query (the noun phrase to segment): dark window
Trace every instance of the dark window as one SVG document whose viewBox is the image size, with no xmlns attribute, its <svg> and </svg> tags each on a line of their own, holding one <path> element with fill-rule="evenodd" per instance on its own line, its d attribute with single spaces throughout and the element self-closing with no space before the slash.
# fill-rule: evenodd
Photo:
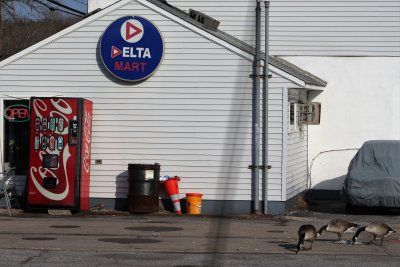
<svg viewBox="0 0 400 267">
<path fill-rule="evenodd" d="M 3 111 L 4 133 L 3 151 L 5 167 L 16 167 L 16 174 L 21 175 L 27 175 L 27 170 L 29 158 L 29 100 L 4 100 Z"/>
</svg>

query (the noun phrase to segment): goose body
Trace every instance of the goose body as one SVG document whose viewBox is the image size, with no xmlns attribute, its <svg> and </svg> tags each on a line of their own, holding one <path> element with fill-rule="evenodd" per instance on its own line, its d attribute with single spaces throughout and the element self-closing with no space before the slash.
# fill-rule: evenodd
<svg viewBox="0 0 400 267">
<path fill-rule="evenodd" d="M 345 233 L 353 229 L 354 228 L 358 228 L 361 226 L 360 225 L 350 222 L 340 219 L 333 219 L 326 225 L 322 226 L 318 232 L 320 236 L 321 234 L 322 236 L 323 231 L 331 232 L 333 233 L 337 233 L 338 237 L 338 241 L 340 241 L 343 233 Z"/>
<path fill-rule="evenodd" d="M 299 241 L 297 245 L 297 249 L 296 254 L 298 253 L 301 248 L 304 248 L 304 241 L 312 242 L 311 243 L 310 248 L 307 249 L 310 249 L 311 251 L 314 240 L 317 238 L 318 234 L 315 227 L 312 225 L 301 225 L 298 231 Z"/>
<path fill-rule="evenodd" d="M 384 223 L 380 222 L 372 222 L 366 226 L 359 228 L 355 235 L 353 236 L 352 240 L 352 244 L 354 244 L 361 232 L 365 231 L 372 234 L 374 238 L 367 244 L 370 244 L 375 240 L 379 238 L 381 239 L 380 246 L 382 246 L 383 241 L 384 237 L 396 232 L 390 227 Z"/>
</svg>

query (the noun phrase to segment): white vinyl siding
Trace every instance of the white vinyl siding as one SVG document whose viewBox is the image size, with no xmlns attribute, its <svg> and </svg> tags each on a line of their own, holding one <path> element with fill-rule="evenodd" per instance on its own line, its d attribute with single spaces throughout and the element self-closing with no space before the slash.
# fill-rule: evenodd
<svg viewBox="0 0 400 267">
<path fill-rule="evenodd" d="M 287 170 L 287 200 L 302 192 L 306 190 L 307 183 L 307 179 L 308 143 L 308 129 L 307 125 L 302 125 L 304 126 L 300 126 L 300 131 L 292 133 L 288 135 Z"/>
<path fill-rule="evenodd" d="M 267 165 L 271 165 L 271 169 L 267 170 L 268 174 L 268 201 L 282 201 L 282 154 L 284 139 L 282 130 L 283 120 L 283 108 L 282 104 L 284 99 L 283 94 L 283 88 L 288 82 L 281 78 L 273 78 L 269 80 L 269 84 L 268 115 L 268 160 Z M 260 190 L 263 190 L 262 185 L 261 172 L 260 175 Z M 260 191 L 260 196 L 262 196 L 262 191 Z"/>
<path fill-rule="evenodd" d="M 181 176 L 179 187 L 182 198 L 185 193 L 195 191 L 204 194 L 204 199 L 232 200 L 251 200 L 251 173 L 248 167 L 251 161 L 251 100 L 252 82 L 248 75 L 252 73 L 252 63 L 159 14 L 132 2 L 119 11 L 114 11 L 57 39 L 6 65 L 0 69 L 0 91 L 3 97 L 55 96 L 84 97 L 93 101 L 93 129 L 90 198 L 126 198 L 128 192 L 127 169 L 129 163 L 161 163 L 161 175 Z M 165 54 L 162 64 L 152 77 L 138 84 L 116 83 L 105 70 L 96 51 L 100 36 L 112 21 L 126 15 L 140 15 L 152 21 L 159 29 L 165 41 Z M 282 108 L 282 88 L 294 85 L 287 81 L 274 75 L 270 80 L 269 119 L 269 157 L 272 168 L 269 173 L 268 195 L 270 200 L 282 200 L 282 147 L 283 142 L 282 121 L 284 112 Z M 102 160 L 102 165 L 94 165 L 95 160 Z"/>
<path fill-rule="evenodd" d="M 269 93 L 268 110 L 269 114 L 268 125 L 268 160 L 267 164 L 273 167 L 268 171 L 268 201 L 286 201 L 287 180 L 288 150 L 287 119 L 287 102 L 288 100 L 287 89 L 294 86 L 283 78 L 269 79 Z M 275 142 L 279 142 L 280 146 L 274 146 Z M 307 163 L 306 161 L 304 167 L 307 168 Z"/>
<path fill-rule="evenodd" d="M 311 1 L 304 0 L 270 0 L 270 54 L 282 56 L 363 56 L 400 56 L 400 0 L 389 1 L 352 0 L 346 1 L 318 0 Z M 200 11 L 220 21 L 219 29 L 224 31 L 254 46 L 255 34 L 255 14 L 256 0 L 222 0 L 218 1 L 208 0 L 201 1 L 187 0 L 169 0 L 168 3 L 186 11 L 190 8 Z M 264 4 L 262 0 L 262 24 L 262 48 L 264 45 Z"/>
</svg>

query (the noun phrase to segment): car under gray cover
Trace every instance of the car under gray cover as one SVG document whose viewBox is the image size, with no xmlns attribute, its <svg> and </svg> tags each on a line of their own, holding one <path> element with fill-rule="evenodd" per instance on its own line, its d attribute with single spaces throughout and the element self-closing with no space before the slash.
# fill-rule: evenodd
<svg viewBox="0 0 400 267">
<path fill-rule="evenodd" d="M 400 140 L 374 140 L 365 142 L 351 161 L 348 168 L 348 172 L 342 188 L 342 196 L 348 205 L 358 206 L 379 207 L 400 207 Z"/>
</svg>

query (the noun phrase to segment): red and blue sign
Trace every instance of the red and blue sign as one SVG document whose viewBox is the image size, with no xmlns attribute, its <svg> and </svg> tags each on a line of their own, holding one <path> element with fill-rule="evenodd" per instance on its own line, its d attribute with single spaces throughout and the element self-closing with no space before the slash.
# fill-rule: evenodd
<svg viewBox="0 0 400 267">
<path fill-rule="evenodd" d="M 146 19 L 138 16 L 127 16 L 118 19 L 109 25 L 103 34 L 100 40 L 100 54 L 104 65 L 110 73 L 119 79 L 131 82 L 136 82 L 147 78 L 154 73 L 162 61 L 164 52 L 164 45 L 162 36 L 156 26 Z"/>
</svg>

